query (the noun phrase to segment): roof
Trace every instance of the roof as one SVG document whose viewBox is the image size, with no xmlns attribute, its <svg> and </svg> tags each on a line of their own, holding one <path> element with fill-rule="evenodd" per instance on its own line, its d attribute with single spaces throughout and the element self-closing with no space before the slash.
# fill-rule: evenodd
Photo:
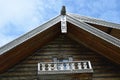
<svg viewBox="0 0 120 80">
<path fill-rule="evenodd" d="M 92 26 L 85 23 L 86 22 L 80 21 L 82 20 L 78 18 L 77 20 L 76 17 L 75 17 L 71 15 L 66 16 L 68 17 L 68 22 L 69 22 L 77 26 L 80 26 L 78 27 L 86 31 L 87 31 L 92 34 L 96 35 L 96 36 L 105 40 L 108 42 L 109 42 L 114 45 L 120 48 L 120 40 L 102 31 L 93 27 Z"/>
<path fill-rule="evenodd" d="M 102 20 L 95 18 L 83 16 L 77 14 L 69 13 L 66 15 L 71 16 L 83 22 L 85 22 L 95 24 L 101 25 L 107 27 L 118 29 L 120 29 L 120 24 L 110 22 Z"/>
<path fill-rule="evenodd" d="M 26 41 L 40 33 L 44 31 L 57 23 L 60 22 L 60 16 L 58 16 L 54 18 L 40 26 L 31 31 L 16 39 L 6 45 L 1 47 L 0 50 L 0 54 L 2 54 L 17 46 L 22 43 Z"/>
<path fill-rule="evenodd" d="M 80 16 L 72 14 L 66 14 L 67 20 L 67 25 L 68 29 L 66 35 L 76 41 L 83 44 L 93 50 L 109 59 L 114 62 L 118 64 L 120 64 L 120 39 L 117 38 L 111 35 L 106 33 L 103 31 L 92 26 L 86 23 L 96 24 L 107 27 L 118 29 L 120 29 L 120 24 L 117 24 L 104 21 L 96 19 Z M 60 15 L 56 17 L 42 25 L 31 31 L 22 36 L 15 40 L 11 42 L 0 48 L 0 66 L 3 66 L 1 67 L 0 68 L 0 73 L 4 72 L 5 71 L 11 67 L 16 64 L 30 55 L 39 48 L 46 44 L 48 42 L 52 40 L 57 36 L 60 34 L 62 34 L 60 31 L 61 24 L 60 23 L 61 19 L 61 15 Z"/>
</svg>

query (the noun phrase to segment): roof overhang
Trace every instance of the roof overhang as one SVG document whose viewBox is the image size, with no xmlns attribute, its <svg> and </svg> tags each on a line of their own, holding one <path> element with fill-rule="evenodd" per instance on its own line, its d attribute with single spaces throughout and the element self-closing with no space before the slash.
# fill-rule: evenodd
<svg viewBox="0 0 120 80">
<path fill-rule="evenodd" d="M 4 72 L 5 71 L 11 67 L 16 64 L 20 61 L 24 59 L 28 56 L 32 54 L 35 51 L 44 45 L 48 42 L 52 40 L 61 33 L 61 25 L 60 20 L 61 15 L 60 15 L 35 29 L 31 31 L 17 39 L 0 48 L 0 54 L 3 54 L 1 55 L 0 56 L 0 66 L 3 66 L 1 67 L 0 68 L 0 73 Z M 80 43 L 81 43 L 93 50 L 109 59 L 114 62 L 120 64 L 120 40 L 100 30 L 96 28 L 91 26 L 92 25 L 87 24 L 83 21 L 82 21 L 75 17 L 70 15 L 66 15 L 67 23 L 67 33 L 64 35 L 66 35 Z"/>
<path fill-rule="evenodd" d="M 104 56 L 116 63 L 120 64 L 120 40 L 100 30 L 89 25 L 85 23 L 75 19 L 74 17 L 68 16 L 67 18 L 68 24 L 69 22 L 68 27 L 68 33 L 67 35 L 78 42 L 83 44 L 90 48 L 98 53 L 99 53 Z"/>
<path fill-rule="evenodd" d="M 94 24 L 103 26 L 116 29 L 120 29 L 120 24 L 110 22 L 98 19 L 90 17 L 83 16 L 75 14 L 69 13 L 67 15 L 75 18 L 76 19 L 77 19 L 83 22 Z"/>
<path fill-rule="evenodd" d="M 0 73 L 5 71 L 11 67 L 16 64 L 20 61 L 24 59 L 28 56 L 30 55 L 39 48 L 46 44 L 47 43 L 52 40 L 57 36 L 60 34 L 60 16 L 57 16 L 57 17 L 40 26 L 24 35 L 11 42 L 0 48 L 0 67 L 1 65 L 0 69 Z"/>
</svg>

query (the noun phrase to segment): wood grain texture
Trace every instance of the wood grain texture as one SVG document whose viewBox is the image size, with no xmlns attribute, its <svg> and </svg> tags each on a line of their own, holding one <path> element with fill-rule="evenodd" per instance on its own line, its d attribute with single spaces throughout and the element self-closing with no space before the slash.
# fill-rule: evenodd
<svg viewBox="0 0 120 80">
<path fill-rule="evenodd" d="M 18 63 L 20 61 L 24 59 L 28 56 L 30 55 L 40 47 L 44 45 L 55 38 L 57 36 L 60 34 L 60 30 L 58 26 L 60 26 L 60 23 L 57 24 L 50 28 L 45 31 L 41 32 L 39 35 L 35 36 L 34 37 L 19 45 L 14 48 L 6 53 L 5 53 L 2 55 L 0 55 L 1 56 L 0 61 L 1 59 L 0 64 L 1 67 L 0 68 L 0 73 L 4 72 L 4 71 L 9 69 L 11 67 Z"/>
<path fill-rule="evenodd" d="M 85 45 L 91 49 L 97 52 L 106 57 L 112 61 L 116 63 L 120 64 L 120 48 L 117 47 L 103 40 L 98 37 L 94 36 L 96 35 L 91 34 L 88 32 L 83 30 L 78 27 L 71 24 L 68 24 L 69 28 L 68 26 L 68 30 L 69 30 L 67 35 L 71 38 L 75 40 L 80 43 L 84 44 Z"/>
<path fill-rule="evenodd" d="M 113 29 L 110 34 L 115 37 L 119 39 L 120 39 L 120 30 L 116 29 Z"/>
<path fill-rule="evenodd" d="M 37 63 L 39 62 L 43 62 L 48 61 L 46 62 L 52 61 L 52 57 L 56 55 L 62 54 L 65 55 L 73 56 L 73 57 L 75 61 L 84 60 L 90 60 L 92 64 L 92 66 L 94 70 L 93 76 L 93 80 L 120 80 L 120 66 L 113 63 L 109 60 L 95 52 L 91 50 L 87 47 L 81 44 L 76 42 L 65 35 L 60 35 L 60 36 L 51 42 L 50 42 L 46 45 L 42 47 L 39 47 L 37 51 L 35 51 L 32 55 L 28 57 L 24 60 L 20 62 L 6 72 L 2 74 L 0 74 L 0 79 L 3 80 L 33 80 L 37 78 Z"/>
<path fill-rule="evenodd" d="M 86 23 L 94 27 L 107 33 L 108 33 L 108 29 L 110 28 L 103 26 L 94 24 L 88 23 Z"/>
</svg>

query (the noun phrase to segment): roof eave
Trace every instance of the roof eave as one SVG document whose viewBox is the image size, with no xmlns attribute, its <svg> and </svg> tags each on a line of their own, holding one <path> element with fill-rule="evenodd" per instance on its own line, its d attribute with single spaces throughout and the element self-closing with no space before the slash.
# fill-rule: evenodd
<svg viewBox="0 0 120 80">
<path fill-rule="evenodd" d="M 60 15 L 56 17 L 47 22 L 42 25 L 27 33 L 20 37 L 5 45 L 0 48 L 0 55 L 12 49 L 22 43 L 26 41 L 40 33 L 51 27 L 57 23 L 60 22 Z"/>
</svg>

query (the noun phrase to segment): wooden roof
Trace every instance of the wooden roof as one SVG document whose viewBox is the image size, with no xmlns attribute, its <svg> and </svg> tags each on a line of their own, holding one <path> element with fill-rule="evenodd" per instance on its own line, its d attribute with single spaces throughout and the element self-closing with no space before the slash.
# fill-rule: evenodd
<svg viewBox="0 0 120 80">
<path fill-rule="evenodd" d="M 76 41 L 83 44 L 89 48 L 104 56 L 114 62 L 118 64 L 120 64 L 120 38 L 118 37 L 120 32 L 120 24 L 117 24 L 104 21 L 100 20 L 93 19 L 91 18 L 89 19 L 85 17 L 82 17 L 82 18 L 72 14 L 66 14 L 67 20 L 67 27 L 68 29 L 66 35 Z M 46 23 L 31 31 L 15 40 L 0 48 L 0 69 L 0 73 L 1 73 L 7 70 L 14 65 L 18 63 L 25 58 L 30 55 L 39 48 L 46 44 L 48 42 L 54 39 L 55 37 L 60 35 L 61 34 L 61 28 L 60 19 L 61 15 L 59 15 Z M 115 29 L 119 31 L 114 33 L 116 33 L 116 35 L 109 34 L 113 31 L 112 30 L 110 31 L 108 30 L 111 29 Z M 105 33 L 104 28 L 106 29 L 107 28 L 107 32 L 106 31 Z M 108 31 L 110 32 L 108 33 L 107 33 Z"/>
</svg>

